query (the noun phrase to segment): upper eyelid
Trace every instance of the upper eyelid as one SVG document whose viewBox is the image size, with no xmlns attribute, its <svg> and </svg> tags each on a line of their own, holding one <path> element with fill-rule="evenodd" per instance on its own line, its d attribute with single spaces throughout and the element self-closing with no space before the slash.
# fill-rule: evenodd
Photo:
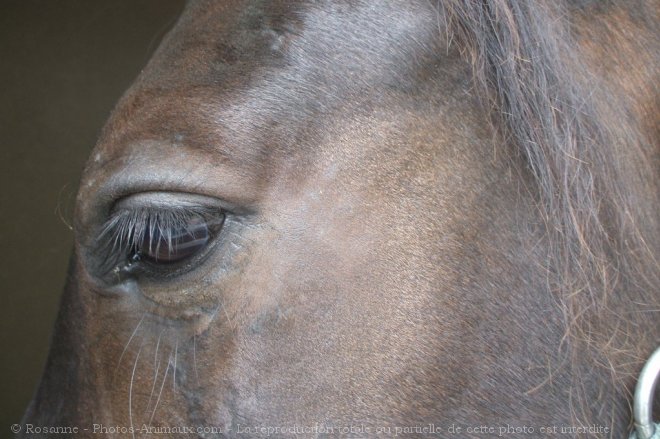
<svg viewBox="0 0 660 439">
<path fill-rule="evenodd" d="M 235 206 L 219 198 L 201 194 L 173 191 L 145 191 L 126 195 L 109 203 L 104 217 L 98 217 L 95 225 L 88 233 L 86 248 L 92 252 L 93 270 L 102 278 L 115 279 L 115 270 L 127 267 L 133 251 L 138 250 L 146 229 L 145 224 L 155 224 L 166 234 L 170 232 L 169 228 L 173 227 L 185 230 L 192 225 L 192 218 L 200 218 L 210 228 L 211 240 L 206 247 L 214 243 L 228 217 L 239 219 L 250 216 L 257 211 Z"/>
<path fill-rule="evenodd" d="M 96 244 L 97 254 L 100 258 L 99 273 L 107 273 L 124 263 L 129 256 L 131 251 L 137 248 L 147 232 L 147 228 L 155 224 L 161 232 L 177 228 L 184 229 L 188 227 L 192 219 L 201 218 L 212 228 L 216 226 L 221 226 L 224 221 L 225 213 L 222 209 L 197 205 L 161 207 L 147 206 L 138 206 L 128 207 L 124 205 L 115 207 L 110 216 L 97 235 Z"/>
<path fill-rule="evenodd" d="M 137 212 L 143 213 L 147 218 L 151 218 L 160 213 L 168 213 L 172 216 L 179 214 L 183 216 L 192 213 L 203 217 L 218 214 L 225 215 L 230 212 L 226 207 L 226 203 L 216 198 L 203 195 L 165 191 L 147 191 L 132 194 L 115 200 L 110 207 L 107 219 L 99 224 L 96 235 L 96 243 L 108 234 L 114 222 L 120 221 L 122 216 Z"/>
<path fill-rule="evenodd" d="M 94 197 L 90 197 L 90 201 L 79 207 L 74 226 L 76 238 L 83 246 L 91 249 L 98 245 L 97 239 L 102 229 L 114 215 L 118 211 L 125 207 L 138 207 L 151 206 L 165 208 L 204 206 L 214 209 L 220 209 L 228 217 L 240 222 L 249 221 L 257 221 L 260 216 L 260 206 L 254 201 L 230 199 L 214 194 L 199 192 L 188 192 L 177 188 L 141 189 L 137 187 L 131 188 L 120 186 L 110 191 L 109 187 L 97 192 Z"/>
<path fill-rule="evenodd" d="M 200 209 L 221 210 L 226 213 L 245 214 L 250 213 L 248 210 L 234 204 L 218 198 L 191 193 L 163 191 L 146 191 L 128 195 L 115 200 L 110 209 L 110 213 L 126 208 L 143 208 L 152 207 L 156 209 L 170 210 L 185 209 L 189 209 L 196 210 Z"/>
<path fill-rule="evenodd" d="M 220 209 L 215 209 L 199 206 L 182 208 L 180 207 L 168 208 L 145 206 L 137 208 L 126 208 L 114 209 L 107 221 L 103 225 L 98 235 L 97 240 L 102 240 L 109 235 L 121 234 L 128 235 L 141 234 L 146 228 L 155 223 L 161 226 L 166 226 L 182 228 L 186 227 L 186 221 L 195 218 L 203 218 L 212 223 L 213 217 L 218 216 L 225 215 L 224 211 Z"/>
</svg>

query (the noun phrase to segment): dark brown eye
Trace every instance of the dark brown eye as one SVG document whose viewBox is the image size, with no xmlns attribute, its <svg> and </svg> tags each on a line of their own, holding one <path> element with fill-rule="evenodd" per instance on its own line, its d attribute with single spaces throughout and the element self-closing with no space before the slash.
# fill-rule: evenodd
<svg viewBox="0 0 660 439">
<path fill-rule="evenodd" d="M 151 228 L 145 234 L 137 249 L 137 257 L 141 260 L 154 264 L 170 264 L 179 262 L 192 256 L 205 248 L 211 238 L 211 233 L 209 229 L 209 224 L 201 217 L 193 217 L 187 219 L 185 224 L 180 225 L 173 228 L 168 228 L 162 226 Z"/>
<path fill-rule="evenodd" d="M 224 242 L 220 237 L 227 215 L 215 199 L 189 195 L 181 196 L 164 193 L 146 193 L 134 195 L 118 201 L 111 211 L 108 219 L 99 232 L 95 245 L 98 250 L 97 269 L 99 275 L 110 282 L 119 283 L 129 278 L 149 280 L 168 279 L 181 275 L 203 264 L 217 244 Z"/>
</svg>

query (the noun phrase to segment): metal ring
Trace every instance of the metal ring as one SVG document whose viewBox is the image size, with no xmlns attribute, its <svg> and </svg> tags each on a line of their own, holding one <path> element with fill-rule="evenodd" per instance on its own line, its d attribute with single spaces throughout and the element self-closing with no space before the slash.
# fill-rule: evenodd
<svg viewBox="0 0 660 439">
<path fill-rule="evenodd" d="M 642 369 L 636 386 L 634 398 L 634 417 L 637 439 L 653 439 L 660 438 L 660 424 L 655 425 L 652 418 L 653 400 L 656 386 L 660 380 L 660 346 L 653 353 Z M 634 433 L 631 437 L 635 437 Z"/>
</svg>

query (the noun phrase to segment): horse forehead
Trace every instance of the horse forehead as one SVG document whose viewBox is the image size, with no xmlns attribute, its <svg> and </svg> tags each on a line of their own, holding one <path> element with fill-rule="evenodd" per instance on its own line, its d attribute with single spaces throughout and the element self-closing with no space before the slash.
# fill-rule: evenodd
<svg viewBox="0 0 660 439">
<path fill-rule="evenodd" d="M 367 2 L 249 1 L 227 2 L 196 1 L 189 4 L 182 16 L 141 75 L 132 94 L 148 94 L 151 98 L 173 96 L 177 99 L 182 95 L 205 100 L 219 100 L 254 87 L 262 87 L 261 101 L 278 107 L 277 102 L 288 103 L 284 97 L 294 94 L 306 98 L 322 98 L 328 95 L 340 95 L 359 86 L 384 85 L 393 88 L 409 86 L 414 79 L 411 72 L 424 66 L 430 55 L 437 53 L 438 32 L 435 11 L 424 2 L 381 3 L 377 6 Z"/>
<path fill-rule="evenodd" d="M 152 80 L 157 81 L 161 75 L 180 83 L 204 83 L 208 81 L 221 86 L 238 73 L 242 75 L 265 69 L 280 69 L 293 66 L 302 70 L 331 65 L 342 70 L 393 70 L 407 64 L 405 56 L 417 54 L 427 38 L 437 33 L 437 19 L 435 10 L 426 2 L 397 2 L 331 1 L 324 2 L 293 0 L 267 1 L 244 0 L 227 2 L 194 1 L 189 4 L 176 27 L 152 62 L 154 66 Z"/>
<path fill-rule="evenodd" d="M 332 113 L 345 113 L 374 95 L 379 99 L 399 93 L 408 94 L 431 76 L 430 71 L 437 67 L 436 57 L 447 52 L 436 47 L 442 40 L 438 27 L 436 12 L 427 2 L 358 2 L 262 1 L 249 0 L 224 2 L 192 1 L 187 7 L 176 26 L 165 39 L 134 85 L 117 107 L 98 146 L 98 152 L 108 160 L 127 156 L 126 148 L 147 139 L 172 144 L 184 143 L 186 147 L 211 153 L 222 161 L 253 167 L 283 148 L 302 148 L 296 143 L 276 140 L 294 136 L 302 129 L 328 129 L 332 120 L 324 125 L 318 120 L 331 118 Z"/>
</svg>

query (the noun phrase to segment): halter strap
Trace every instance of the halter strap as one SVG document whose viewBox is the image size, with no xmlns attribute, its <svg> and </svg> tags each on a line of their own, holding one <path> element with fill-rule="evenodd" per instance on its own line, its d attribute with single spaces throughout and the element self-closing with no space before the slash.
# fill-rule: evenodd
<svg viewBox="0 0 660 439">
<path fill-rule="evenodd" d="M 652 419 L 653 401 L 656 386 L 660 380 L 660 347 L 658 347 L 650 357 L 643 368 L 641 372 L 636 386 L 634 398 L 634 418 L 636 430 L 631 433 L 630 439 L 660 439 L 660 423 L 655 424 Z"/>
</svg>

